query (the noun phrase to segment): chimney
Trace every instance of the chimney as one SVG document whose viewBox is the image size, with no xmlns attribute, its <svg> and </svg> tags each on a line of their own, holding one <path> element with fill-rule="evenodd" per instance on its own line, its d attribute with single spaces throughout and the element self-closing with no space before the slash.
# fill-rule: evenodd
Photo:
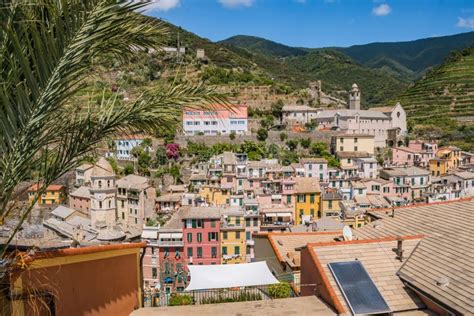
<svg viewBox="0 0 474 316">
<path fill-rule="evenodd" d="M 399 262 L 403 262 L 403 239 L 400 237 L 398 237 L 397 240 L 397 247 L 396 249 L 397 259 L 401 261 Z"/>
<path fill-rule="evenodd" d="M 394 218 L 395 216 L 395 208 L 393 205 L 392 210 L 391 217 Z"/>
</svg>

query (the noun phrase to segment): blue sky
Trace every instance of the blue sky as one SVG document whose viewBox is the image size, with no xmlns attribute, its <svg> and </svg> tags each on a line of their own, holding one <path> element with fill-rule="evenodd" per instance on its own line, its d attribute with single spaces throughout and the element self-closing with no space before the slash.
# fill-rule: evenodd
<svg viewBox="0 0 474 316">
<path fill-rule="evenodd" d="M 313 47 L 346 46 L 376 42 L 402 41 L 474 31 L 474 0 L 154 0 L 146 14 L 162 18 L 187 30 L 214 41 L 220 40 L 239 34 L 259 36 L 291 46 Z"/>
</svg>

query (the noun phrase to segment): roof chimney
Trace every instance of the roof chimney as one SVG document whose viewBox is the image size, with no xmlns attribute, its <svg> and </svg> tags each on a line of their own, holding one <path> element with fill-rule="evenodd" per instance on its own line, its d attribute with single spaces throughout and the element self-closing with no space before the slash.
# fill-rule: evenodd
<svg viewBox="0 0 474 316">
<path fill-rule="evenodd" d="M 399 262 L 403 262 L 403 239 L 400 237 L 398 237 L 397 240 L 397 247 L 396 249 L 397 259 L 401 261 Z"/>
</svg>

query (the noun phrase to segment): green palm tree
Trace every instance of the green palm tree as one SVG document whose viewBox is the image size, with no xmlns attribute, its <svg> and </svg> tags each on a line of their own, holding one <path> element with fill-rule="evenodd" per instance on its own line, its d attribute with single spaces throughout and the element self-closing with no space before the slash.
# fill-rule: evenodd
<svg viewBox="0 0 474 316">
<path fill-rule="evenodd" d="M 139 50 L 159 49 L 167 38 L 167 30 L 160 21 L 143 16 L 137 12 L 143 10 L 146 3 L 140 2 L 109 0 L 57 0 L 29 1 L 11 0 L 0 4 L 0 65 L 1 69 L 0 86 L 0 225 L 14 213 L 19 212 L 20 221 L 10 235 L 8 245 L 35 204 L 19 210 L 16 203 L 20 193 L 16 189 L 19 183 L 28 179 L 31 169 L 37 171 L 38 177 L 34 180 L 41 184 L 35 201 L 53 181 L 78 164 L 81 158 L 88 153 L 100 142 L 118 133 L 147 132 L 165 128 L 173 129 L 179 118 L 182 108 L 189 105 L 205 106 L 212 103 L 225 102 L 225 98 L 201 85 L 175 85 L 163 91 L 145 91 L 132 101 L 124 102 L 118 100 L 116 94 L 109 97 L 104 96 L 100 103 L 78 104 L 73 97 L 85 84 L 85 80 L 92 72 L 95 64 L 105 59 L 112 59 L 125 63 Z M 4 256 L 6 247 L 1 249 L 0 258 Z"/>
</svg>

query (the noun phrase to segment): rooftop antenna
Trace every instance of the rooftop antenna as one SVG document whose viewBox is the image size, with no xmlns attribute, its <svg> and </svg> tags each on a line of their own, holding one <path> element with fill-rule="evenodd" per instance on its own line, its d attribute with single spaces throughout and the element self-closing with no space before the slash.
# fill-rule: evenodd
<svg viewBox="0 0 474 316">
<path fill-rule="evenodd" d="M 346 224 L 343 228 L 343 236 L 345 241 L 352 241 L 353 237 L 352 229 L 348 226 Z"/>
</svg>

